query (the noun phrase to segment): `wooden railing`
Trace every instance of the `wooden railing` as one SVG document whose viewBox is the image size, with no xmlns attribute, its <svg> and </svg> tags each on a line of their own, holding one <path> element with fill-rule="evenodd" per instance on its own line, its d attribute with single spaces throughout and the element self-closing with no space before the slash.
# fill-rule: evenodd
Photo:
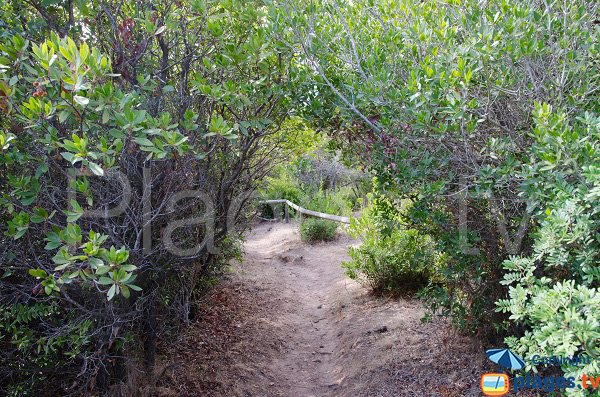
<svg viewBox="0 0 600 397">
<path fill-rule="evenodd" d="M 343 223 L 350 224 L 350 218 L 346 217 L 328 214 L 323 213 L 306 209 L 288 200 L 282 199 L 278 200 L 267 200 L 261 201 L 261 203 L 268 204 L 287 204 L 284 206 L 285 220 L 287 222 L 289 222 L 289 212 L 288 207 L 290 207 L 302 214 L 338 222 Z"/>
</svg>

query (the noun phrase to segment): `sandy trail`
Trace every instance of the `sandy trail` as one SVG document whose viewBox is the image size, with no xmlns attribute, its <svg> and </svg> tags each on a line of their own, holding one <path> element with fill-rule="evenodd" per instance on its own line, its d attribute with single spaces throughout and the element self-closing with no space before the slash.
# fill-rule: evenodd
<svg viewBox="0 0 600 397">
<path fill-rule="evenodd" d="M 289 330 L 285 343 L 279 356 L 271 362 L 269 369 L 280 388 L 295 396 L 320 396 L 325 394 L 327 389 L 335 384 L 335 368 L 332 358 L 337 348 L 335 334 L 336 328 L 329 310 L 335 306 L 333 291 L 339 291 L 342 277 L 340 266 L 328 266 L 332 262 L 340 264 L 340 259 L 345 259 L 345 249 L 340 243 L 333 246 L 318 245 L 306 246 L 300 243 L 295 228 L 278 225 L 265 230 L 260 228 L 251 236 L 245 247 L 248 266 L 245 273 L 255 282 L 273 280 L 272 285 L 279 289 L 282 302 L 278 310 L 279 315 L 276 320 L 279 329 Z M 252 271 L 254 266 L 257 271 Z"/>
<path fill-rule="evenodd" d="M 259 223 L 247 237 L 244 262 L 233 267 L 232 272 L 207 298 L 201 316 L 185 337 L 177 351 L 168 353 L 180 359 L 178 368 L 161 385 L 159 394 L 183 396 L 255 397 L 278 396 L 292 397 L 353 396 L 480 396 L 478 384 L 480 374 L 484 372 L 485 357 L 474 341 L 459 337 L 441 320 L 425 325 L 420 320 L 424 313 L 421 303 L 410 300 L 395 300 L 372 297 L 367 290 L 344 275 L 341 263 L 347 259 L 347 246 L 357 243 L 341 233 L 336 241 L 311 245 L 300 242 L 297 223 Z"/>
</svg>

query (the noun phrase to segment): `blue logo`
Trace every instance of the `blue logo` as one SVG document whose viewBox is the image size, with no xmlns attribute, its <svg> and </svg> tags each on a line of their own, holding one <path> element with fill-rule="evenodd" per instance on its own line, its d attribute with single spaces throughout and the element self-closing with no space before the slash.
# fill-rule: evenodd
<svg viewBox="0 0 600 397">
<path fill-rule="evenodd" d="M 504 368 L 514 370 L 519 370 L 525 367 L 525 363 L 523 359 L 508 349 L 490 349 L 486 351 L 487 357 L 493 362 Z"/>
</svg>

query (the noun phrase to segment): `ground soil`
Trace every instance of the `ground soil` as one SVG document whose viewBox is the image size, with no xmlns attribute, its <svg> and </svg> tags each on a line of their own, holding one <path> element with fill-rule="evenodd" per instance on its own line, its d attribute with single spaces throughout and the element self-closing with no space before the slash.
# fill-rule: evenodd
<svg viewBox="0 0 600 397">
<path fill-rule="evenodd" d="M 424 312 L 422 303 L 416 300 L 375 297 L 365 288 L 345 276 L 341 264 L 347 258 L 347 247 L 356 243 L 341 232 L 334 242 L 307 244 L 300 241 L 297 223 L 265 222 L 257 225 L 247 237 L 244 262 L 234 265 L 231 272 L 206 298 L 196 322 L 163 360 L 172 364 L 159 383 L 158 395 L 162 396 L 245 397 L 321 397 L 325 396 L 340 397 L 434 396 L 438 397 L 481 396 L 479 380 L 482 373 L 495 371 L 484 356 L 484 347 L 477 340 L 458 335 L 442 318 L 428 323 L 421 322 Z"/>
</svg>

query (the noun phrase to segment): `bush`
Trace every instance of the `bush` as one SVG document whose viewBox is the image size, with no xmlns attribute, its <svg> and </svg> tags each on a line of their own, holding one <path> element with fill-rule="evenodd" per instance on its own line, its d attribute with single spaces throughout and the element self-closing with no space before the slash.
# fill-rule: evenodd
<svg viewBox="0 0 600 397">
<path fill-rule="evenodd" d="M 338 225 L 335 222 L 317 218 L 309 218 L 300 223 L 300 234 L 302 241 L 308 242 L 327 241 L 333 240 L 335 238 Z"/>
<path fill-rule="evenodd" d="M 434 260 L 431 251 L 427 249 L 428 239 L 420 234 L 415 230 L 407 230 L 397 229 L 389 236 L 381 236 L 374 234 L 366 237 L 361 246 L 357 248 L 351 247 L 349 251 L 352 260 L 344 263 L 343 266 L 346 270 L 346 274 L 351 278 L 362 282 L 376 292 L 385 292 L 398 293 L 409 290 L 413 292 L 426 285 L 430 275 L 430 267 Z"/>
<path fill-rule="evenodd" d="M 80 371 L 82 363 L 79 357 L 89 354 L 93 354 L 91 339 L 89 332 L 92 327 L 92 320 L 73 321 L 73 316 L 55 302 L 42 303 L 7 305 L 0 305 L 0 346 L 2 352 L 0 362 L 6 363 L 5 371 L 20 373 L 19 382 L 11 381 L 7 382 L 5 392 L 7 396 L 26 396 L 37 384 L 49 381 L 60 372 L 60 376 L 67 377 L 76 377 Z M 62 327 L 64 331 L 55 335 L 44 335 L 44 329 Z M 39 370 L 28 373 L 23 370 L 22 365 L 28 365 Z"/>
<path fill-rule="evenodd" d="M 600 240 L 597 233 L 600 228 L 600 209 L 597 204 L 600 194 L 600 118 L 588 114 L 576 120 L 569 120 L 564 113 L 552 112 L 550 105 L 538 105 L 534 115 L 536 123 L 534 134 L 536 141 L 532 149 L 532 165 L 524 171 L 528 183 L 523 192 L 531 202 L 536 202 L 541 209 L 537 215 L 540 226 L 535 235 L 532 255 L 513 257 L 503 263 L 506 273 L 502 283 L 509 286 L 508 298 L 498 301 L 498 310 L 509 314 L 512 322 L 525 327 L 525 333 L 507 338 L 507 345 L 527 358 L 535 355 L 550 356 L 555 355 L 570 356 L 582 354 L 592 357 L 600 357 L 600 291 L 598 287 L 600 283 Z M 566 375 L 578 378 L 583 374 L 597 373 L 600 369 L 596 360 L 589 364 L 577 367 L 562 367 Z M 585 395 L 576 390 L 568 395 Z M 551 173 L 545 171 L 549 168 L 553 169 Z"/>
<path fill-rule="evenodd" d="M 374 194 L 370 194 L 371 203 L 369 207 L 364 210 L 360 218 L 351 220 L 350 233 L 353 237 L 361 239 L 362 243 L 358 248 L 350 247 L 349 252 L 351 260 L 342 264 L 350 278 L 357 280 L 377 292 L 399 293 L 405 291 L 415 291 L 424 286 L 433 277 L 440 258 L 433 250 L 431 239 L 415 230 L 401 228 L 396 221 L 399 211 L 392 202 Z"/>
<path fill-rule="evenodd" d="M 386 184 L 386 192 L 412 201 L 412 209 L 402 223 L 431 237 L 448 258 L 443 281 L 430 289 L 432 308 L 453 317 L 462 328 L 482 334 L 500 330 L 503 316 L 495 312 L 495 301 L 505 296 L 507 288 L 500 284 L 506 270 L 502 264 L 512 255 L 530 257 L 534 235 L 546 212 L 560 214 L 557 203 L 567 203 L 560 198 L 572 196 L 575 183 L 588 177 L 588 200 L 576 202 L 576 219 L 594 218 L 598 200 L 597 187 L 588 175 L 597 174 L 597 135 L 572 130 L 560 135 L 553 127 L 539 137 L 534 122 L 535 103 L 548 102 L 565 113 L 561 117 L 570 121 L 598 118 L 598 2 L 577 0 L 567 5 L 557 2 L 540 7 L 539 2 L 494 0 L 482 2 L 472 0 L 439 3 L 411 0 L 404 2 L 346 2 L 330 9 L 314 7 L 312 2 L 304 8 L 306 19 L 294 19 L 298 40 L 308 59 L 320 62 L 318 71 L 305 87 L 307 113 L 336 132 L 334 139 L 347 153 L 360 153 L 359 161 Z M 553 237 L 544 241 L 554 252 L 532 257 L 537 273 L 554 280 L 573 279 L 576 285 L 597 289 L 599 283 L 588 281 L 598 273 L 598 248 L 594 248 L 598 227 L 593 219 L 589 240 L 566 241 L 579 231 L 555 224 L 544 227 L 544 234 L 556 230 Z M 514 331 L 519 337 L 524 325 L 541 331 L 545 324 L 531 316 L 519 317 Z M 533 296 L 532 286 L 513 281 L 515 297 L 528 301 Z M 564 140 L 588 147 L 579 153 L 560 145 Z M 547 143 L 557 142 L 542 153 L 534 147 L 539 139 Z M 598 346 L 597 337 L 590 333 L 584 340 Z M 587 228 L 584 222 L 572 222 L 574 229 Z M 404 29 L 388 29 L 401 19 Z M 562 193 L 550 196 L 547 190 L 556 188 Z M 329 87 L 314 94 L 314 86 Z M 549 119 L 549 127 L 560 120 Z M 506 312 L 518 312 L 517 305 Z"/>
<path fill-rule="evenodd" d="M 303 194 L 299 187 L 298 188 L 297 180 L 292 176 L 287 168 L 280 166 L 273 176 L 268 177 L 266 180 L 266 185 L 261 192 L 262 196 L 265 200 L 272 200 L 285 199 L 295 203 L 300 203 Z M 284 213 L 283 205 L 262 205 L 261 212 L 261 217 L 271 219 L 278 217 L 282 217 Z"/>
<path fill-rule="evenodd" d="M 344 195 L 345 191 L 329 191 L 326 193 L 322 191 L 315 192 L 313 195 L 306 196 L 300 201 L 300 205 L 307 209 L 324 213 L 335 215 L 345 216 L 351 214 L 351 208 L 348 201 Z"/>
<path fill-rule="evenodd" d="M 0 271 L 0 395 L 102 395 L 114 388 L 142 388 L 134 380 L 152 383 L 159 341 L 176 340 L 176 332 L 192 318 L 195 299 L 221 269 L 224 257 L 236 254 L 230 242 L 246 224 L 249 196 L 279 156 L 279 143 L 269 139 L 289 112 L 280 105 L 288 89 L 287 73 L 291 51 L 275 47 L 265 9 L 250 1 L 141 3 L 136 7 L 108 4 L 63 2 L 42 15 L 32 9 L 0 4 Z M 136 363 L 144 364 L 147 377 L 141 378 Z M 208 17 L 218 12 L 229 17 L 216 20 Z M 189 56 L 201 47 L 206 57 Z M 197 15 L 180 25 L 181 15 Z M 264 80 L 248 81 L 249 76 L 261 75 Z M 117 45 L 104 46 L 108 38 Z M 71 14 L 69 22 L 59 16 Z"/>
</svg>

